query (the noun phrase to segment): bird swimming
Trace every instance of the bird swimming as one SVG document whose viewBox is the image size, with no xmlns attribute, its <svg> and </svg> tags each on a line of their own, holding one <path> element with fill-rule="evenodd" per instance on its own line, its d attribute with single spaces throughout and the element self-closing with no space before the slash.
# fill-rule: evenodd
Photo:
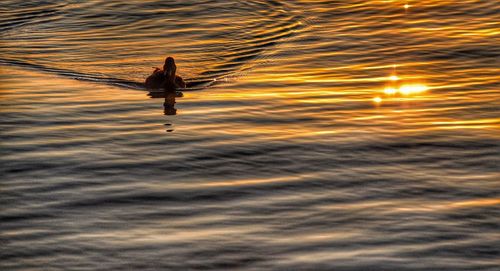
<svg viewBox="0 0 500 271">
<path fill-rule="evenodd" d="M 182 78 L 176 74 L 176 69 L 177 69 L 174 58 L 170 57 L 166 57 L 163 69 L 156 68 L 150 76 L 145 80 L 145 84 L 147 88 L 152 89 L 163 89 L 166 91 L 174 91 L 179 88 L 186 88 L 186 84 Z"/>
</svg>

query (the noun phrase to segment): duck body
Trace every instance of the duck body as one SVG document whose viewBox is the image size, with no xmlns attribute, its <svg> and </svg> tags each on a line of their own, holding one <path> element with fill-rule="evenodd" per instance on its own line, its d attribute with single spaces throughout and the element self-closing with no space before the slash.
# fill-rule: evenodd
<svg viewBox="0 0 500 271">
<path fill-rule="evenodd" d="M 176 74 L 176 66 L 173 57 L 168 57 L 165 61 L 164 65 L 163 70 L 159 68 L 155 68 L 154 72 L 146 78 L 145 84 L 147 88 L 154 89 L 163 89 L 166 91 L 174 91 L 179 88 L 185 88 L 186 84 L 182 78 Z"/>
<path fill-rule="evenodd" d="M 147 78 L 145 82 L 146 87 L 152 89 L 157 89 L 162 88 L 166 78 L 162 70 L 158 68 L 155 68 L 155 71 L 149 76 Z"/>
</svg>

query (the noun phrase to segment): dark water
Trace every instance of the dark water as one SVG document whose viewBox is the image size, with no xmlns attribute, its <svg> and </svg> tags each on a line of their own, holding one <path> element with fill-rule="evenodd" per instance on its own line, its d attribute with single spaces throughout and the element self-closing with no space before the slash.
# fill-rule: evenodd
<svg viewBox="0 0 500 271">
<path fill-rule="evenodd" d="M 500 4 L 497 0 L 347 1 L 320 0 L 274 1 L 6 1 L 0 5 L 0 270 L 426 270 L 500 270 Z M 175 56 L 179 72 L 192 86 L 175 96 L 146 92 L 142 80 L 169 55 Z"/>
</svg>

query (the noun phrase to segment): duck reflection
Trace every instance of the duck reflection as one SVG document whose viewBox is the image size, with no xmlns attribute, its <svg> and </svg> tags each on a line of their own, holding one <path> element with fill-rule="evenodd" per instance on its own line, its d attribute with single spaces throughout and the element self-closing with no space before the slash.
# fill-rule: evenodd
<svg viewBox="0 0 500 271">
<path fill-rule="evenodd" d="M 164 102 L 164 115 L 175 115 L 177 114 L 177 110 L 175 107 L 176 99 L 175 101 L 176 95 L 175 93 L 167 93 Z"/>
<path fill-rule="evenodd" d="M 160 91 L 156 92 L 150 92 L 148 95 L 152 98 L 164 98 L 164 105 L 163 103 L 164 109 L 164 115 L 176 115 L 177 113 L 177 109 L 175 108 L 176 100 L 177 97 L 183 97 L 183 93 L 179 91 Z"/>
</svg>

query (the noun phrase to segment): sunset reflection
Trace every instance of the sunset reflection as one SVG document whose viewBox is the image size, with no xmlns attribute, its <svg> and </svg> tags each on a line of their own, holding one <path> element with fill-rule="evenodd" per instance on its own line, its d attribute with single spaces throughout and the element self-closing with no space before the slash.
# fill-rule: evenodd
<svg viewBox="0 0 500 271">
<path fill-rule="evenodd" d="M 402 84 L 398 87 L 394 87 L 390 86 L 385 88 L 384 90 L 384 94 L 389 95 L 399 95 L 408 96 L 420 94 L 426 92 L 428 89 L 427 85 L 415 83 L 411 84 L 412 83 L 408 84 Z"/>
<path fill-rule="evenodd" d="M 397 74 L 396 65 L 394 65 L 391 75 L 387 77 L 387 81 L 385 86 L 382 91 L 382 94 L 387 98 L 407 98 L 416 97 L 427 92 L 429 88 L 424 82 L 424 80 L 413 77 L 408 78 Z M 381 103 L 383 99 L 377 95 L 373 100 L 377 104 Z"/>
<path fill-rule="evenodd" d="M 208 270 L 427 271 L 498 270 L 500 190 L 500 47 L 499 0 L 156 0 L 21 1 L 7 0 L 1 2 L 0 17 L 0 240 L 0 270 L 131 270 Z"/>
</svg>

